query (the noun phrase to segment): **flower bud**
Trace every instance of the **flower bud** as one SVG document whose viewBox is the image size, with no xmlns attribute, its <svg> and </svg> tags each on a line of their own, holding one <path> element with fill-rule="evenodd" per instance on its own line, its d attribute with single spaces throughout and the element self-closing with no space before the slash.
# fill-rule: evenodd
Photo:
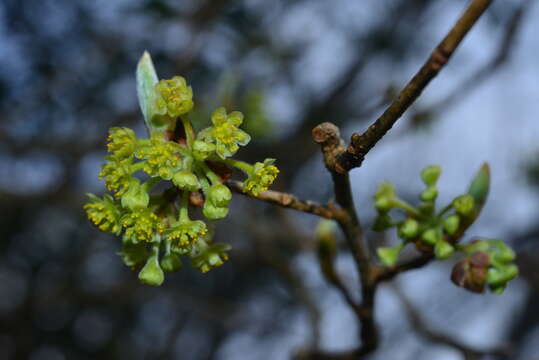
<svg viewBox="0 0 539 360">
<path fill-rule="evenodd" d="M 211 154 L 215 152 L 215 148 L 216 148 L 214 144 L 205 141 L 199 140 L 195 140 L 193 144 L 193 155 L 197 160 L 202 161 L 206 160 Z"/>
<path fill-rule="evenodd" d="M 435 245 L 438 241 L 440 239 L 440 235 L 438 229 L 434 228 L 431 228 L 424 231 L 421 236 L 422 241 L 430 245 Z"/>
<path fill-rule="evenodd" d="M 452 235 L 456 233 L 459 228 L 460 223 L 460 219 L 459 215 L 455 214 L 448 216 L 443 222 L 443 226 L 446 232 L 450 235 Z"/>
<path fill-rule="evenodd" d="M 165 272 L 172 273 L 178 271 L 181 267 L 182 263 L 178 255 L 177 255 L 173 253 L 170 253 L 165 255 L 162 259 L 160 263 L 161 267 Z"/>
<path fill-rule="evenodd" d="M 228 207 L 217 207 L 206 201 L 203 208 L 203 213 L 205 217 L 211 220 L 218 220 L 223 218 L 227 215 L 229 210 Z"/>
<path fill-rule="evenodd" d="M 457 197 L 454 199 L 452 204 L 454 209 L 460 214 L 465 216 L 469 214 L 470 214 L 474 207 L 474 198 L 470 195 L 466 194 Z"/>
<path fill-rule="evenodd" d="M 513 264 L 508 265 L 496 267 L 491 267 L 488 271 L 487 277 L 487 281 L 490 285 L 494 286 L 505 285 L 509 281 L 515 278 L 518 274 L 518 267 Z"/>
<path fill-rule="evenodd" d="M 436 187 L 434 186 L 429 186 L 428 188 L 423 191 L 420 195 L 421 200 L 426 201 L 433 201 L 437 198 L 438 194 L 438 191 Z"/>
<path fill-rule="evenodd" d="M 489 256 L 483 252 L 478 252 L 473 254 L 470 258 L 463 259 L 456 263 L 452 270 L 451 279 L 457 286 L 464 288 L 470 291 L 480 293 L 484 291 L 487 274 L 487 269 L 489 265 Z"/>
<path fill-rule="evenodd" d="M 397 263 L 398 257 L 401 251 L 404 246 L 404 242 L 399 244 L 393 247 L 381 247 L 377 249 L 377 253 L 379 258 L 385 266 L 393 266 Z"/>
<path fill-rule="evenodd" d="M 421 178 L 424 183 L 429 187 L 433 187 L 436 183 L 438 180 L 441 173 L 441 168 L 435 165 L 431 165 L 426 167 L 421 171 Z"/>
<path fill-rule="evenodd" d="M 409 218 L 399 227 L 398 232 L 399 237 L 406 239 L 409 239 L 414 237 L 418 235 L 419 229 L 419 224 L 415 219 Z"/>
<path fill-rule="evenodd" d="M 200 184 L 196 175 L 191 172 L 187 170 L 183 170 L 174 174 L 172 178 L 172 182 L 181 189 L 188 191 L 195 191 L 200 188 Z"/>
<path fill-rule="evenodd" d="M 140 271 L 138 276 L 141 281 L 147 285 L 158 286 L 162 284 L 164 280 L 164 274 L 159 264 L 158 258 L 158 254 L 156 253 L 149 257 L 144 267 Z"/>
<path fill-rule="evenodd" d="M 396 197 L 394 185 L 390 183 L 381 183 L 374 197 L 375 201 L 375 205 L 376 209 L 380 212 L 387 212 L 393 208 Z"/>
<path fill-rule="evenodd" d="M 494 245 L 494 251 L 492 251 L 492 254 L 494 258 L 497 262 L 506 263 L 508 263 L 514 261 L 516 256 L 513 250 L 503 242 L 499 240 L 491 240 L 490 243 Z"/>
<path fill-rule="evenodd" d="M 232 198 L 232 194 L 229 188 L 222 184 L 217 184 L 212 186 L 211 186 L 207 194 L 206 202 L 207 201 L 213 205 L 217 207 L 227 207 L 230 202 Z"/>
<path fill-rule="evenodd" d="M 122 207 L 132 210 L 143 208 L 147 208 L 149 201 L 149 195 L 147 191 L 141 185 L 138 179 L 133 179 L 130 183 L 129 187 L 126 192 L 122 195 L 121 200 Z"/>
<path fill-rule="evenodd" d="M 443 240 L 439 240 L 441 241 L 436 242 L 434 250 L 435 251 L 435 255 L 437 259 L 446 259 L 452 256 L 454 252 L 454 247 L 450 244 Z"/>
<path fill-rule="evenodd" d="M 321 257 L 328 257 L 332 258 L 335 256 L 337 249 L 335 234 L 336 225 L 335 221 L 324 219 L 320 220 L 316 228 L 315 234 L 318 241 L 319 249 L 319 253 L 322 254 Z"/>
</svg>

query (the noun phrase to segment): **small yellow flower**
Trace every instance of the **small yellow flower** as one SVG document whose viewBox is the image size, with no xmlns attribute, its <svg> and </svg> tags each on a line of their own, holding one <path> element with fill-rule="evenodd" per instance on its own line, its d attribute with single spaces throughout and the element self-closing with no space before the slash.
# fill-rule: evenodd
<svg viewBox="0 0 539 360">
<path fill-rule="evenodd" d="M 172 79 L 162 80 L 156 85 L 156 91 L 159 95 L 156 100 L 156 107 L 158 112 L 162 115 L 167 115 L 173 118 L 175 118 L 188 112 L 193 108 L 194 104 L 192 99 L 193 95 L 192 88 L 186 84 L 186 80 L 180 76 L 174 76 Z"/>
<path fill-rule="evenodd" d="M 180 167 L 181 153 L 180 145 L 172 141 L 168 141 L 162 138 L 159 134 L 156 134 L 149 139 L 149 144 L 140 147 L 135 153 L 136 158 L 147 160 L 142 170 L 152 177 L 160 177 L 167 180 L 171 179 L 174 173 Z"/>
<path fill-rule="evenodd" d="M 185 221 L 181 221 L 177 223 L 171 227 L 166 231 L 166 239 L 172 242 L 180 247 L 184 247 L 188 245 L 192 244 L 200 238 L 204 237 L 207 233 L 207 229 L 206 225 L 203 221 L 197 220 L 189 220 Z"/>
<path fill-rule="evenodd" d="M 134 153 L 137 143 L 137 139 L 134 131 L 126 127 L 112 127 L 109 131 L 107 150 L 115 156 L 121 159 L 129 157 Z"/>
<path fill-rule="evenodd" d="M 120 207 L 115 202 L 113 198 L 109 195 L 104 195 L 102 199 L 92 194 L 88 194 L 91 201 L 83 206 L 86 211 L 86 214 L 89 220 L 102 231 L 114 233 L 118 235 L 121 231 L 121 226 L 120 222 L 121 212 Z"/>
<path fill-rule="evenodd" d="M 121 220 L 121 224 L 125 229 L 125 236 L 134 242 L 143 241 L 150 242 L 153 238 L 154 234 L 161 234 L 164 230 L 164 226 L 160 219 L 152 212 L 146 208 L 141 208 L 135 210 L 132 212 L 123 216 Z"/>
<path fill-rule="evenodd" d="M 269 188 L 276 178 L 279 172 L 278 168 L 272 164 L 276 161 L 273 159 L 265 159 L 263 163 L 257 162 L 254 164 L 252 172 L 244 183 L 244 191 L 252 194 L 256 196 L 261 192 L 265 191 Z"/>
<path fill-rule="evenodd" d="M 197 267 L 202 273 L 206 273 L 213 268 L 222 265 L 228 258 L 228 254 L 226 253 L 230 248 L 230 246 L 225 244 L 213 244 L 208 246 L 200 252 L 197 256 L 193 257 L 192 262 L 193 266 Z"/>
<path fill-rule="evenodd" d="M 99 176 L 100 178 L 105 180 L 107 189 L 114 192 L 116 197 L 120 197 L 128 189 L 131 178 L 131 172 L 132 158 L 121 159 L 121 160 L 113 156 L 107 156 L 106 158 L 107 162 L 103 166 Z"/>
<path fill-rule="evenodd" d="M 198 138 L 210 142 L 214 142 L 216 146 L 216 153 L 223 159 L 224 159 L 233 155 L 238 151 L 240 145 L 243 146 L 248 144 L 251 138 L 248 134 L 239 128 L 243 121 L 243 114 L 237 111 L 227 114 L 225 108 L 221 107 L 216 110 L 212 115 L 211 121 L 212 119 L 213 126 L 205 129 L 199 133 Z"/>
</svg>

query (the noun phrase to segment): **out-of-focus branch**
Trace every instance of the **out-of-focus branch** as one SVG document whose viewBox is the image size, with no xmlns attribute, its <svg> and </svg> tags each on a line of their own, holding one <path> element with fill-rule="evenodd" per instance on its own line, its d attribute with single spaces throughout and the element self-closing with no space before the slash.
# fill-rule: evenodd
<svg viewBox="0 0 539 360">
<path fill-rule="evenodd" d="M 524 18 L 533 2 L 529 0 L 524 0 L 515 11 L 514 11 L 509 20 L 497 49 L 490 60 L 475 71 L 461 83 L 455 87 L 451 93 L 440 100 L 419 111 L 414 117 L 420 119 L 427 117 L 435 112 L 440 113 L 452 106 L 478 88 L 500 70 L 509 61 L 521 30 Z"/>
<path fill-rule="evenodd" d="M 243 192 L 243 183 L 238 181 L 229 180 L 226 185 L 236 193 L 256 199 L 299 211 L 313 214 L 328 219 L 333 219 L 342 216 L 342 212 L 337 208 L 330 205 L 324 205 L 308 200 L 300 200 L 293 194 L 269 190 L 261 192 L 256 196 Z"/>
<path fill-rule="evenodd" d="M 481 350 L 473 348 L 448 335 L 430 327 L 424 320 L 419 312 L 404 293 L 400 290 L 398 286 L 393 287 L 395 293 L 401 302 L 408 318 L 414 330 L 423 337 L 432 342 L 449 346 L 461 352 L 465 360 L 478 360 L 488 355 L 494 356 L 507 355 L 508 349 L 504 347 Z"/>
<path fill-rule="evenodd" d="M 473 0 L 446 36 L 433 51 L 430 56 L 421 68 L 405 87 L 401 91 L 398 96 L 377 120 L 362 134 L 354 133 L 351 138 L 351 142 L 347 149 L 338 159 L 338 165 L 335 169 L 339 173 L 343 173 L 360 166 L 365 156 L 390 129 L 402 115 L 416 100 L 424 89 L 446 64 L 458 46 L 469 31 L 492 2 L 492 0 Z"/>
</svg>

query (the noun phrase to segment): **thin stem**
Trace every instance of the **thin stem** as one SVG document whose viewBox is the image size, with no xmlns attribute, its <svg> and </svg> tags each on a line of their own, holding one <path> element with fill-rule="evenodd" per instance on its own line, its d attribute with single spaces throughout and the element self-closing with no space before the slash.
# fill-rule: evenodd
<svg viewBox="0 0 539 360">
<path fill-rule="evenodd" d="M 365 156 L 390 129 L 409 107 L 413 104 L 433 78 L 441 71 L 464 38 L 493 0 L 472 0 L 467 8 L 445 37 L 432 52 L 428 59 L 415 75 L 401 91 L 397 97 L 377 120 L 362 134 L 354 133 L 351 138 L 350 145 L 338 160 L 337 172 L 343 173 L 361 165 Z"/>
<path fill-rule="evenodd" d="M 453 208 L 453 204 L 452 202 L 450 203 L 446 206 L 438 213 L 437 217 L 442 217 L 442 216 Z"/>
<path fill-rule="evenodd" d="M 136 163 L 135 163 L 130 166 L 131 173 L 134 173 L 143 170 L 143 169 L 145 165 L 145 161 L 141 161 Z"/>
<path fill-rule="evenodd" d="M 191 122 L 186 115 L 183 115 L 180 117 L 185 131 L 187 144 L 190 150 L 192 147 L 195 137 L 195 133 Z"/>
<path fill-rule="evenodd" d="M 220 160 L 224 163 L 231 166 L 235 167 L 239 169 L 248 175 L 252 174 L 253 169 L 253 165 L 250 164 L 240 160 L 232 159 L 226 159 L 224 160 Z"/>
<path fill-rule="evenodd" d="M 189 192 L 187 191 L 183 191 L 182 194 L 180 208 L 179 217 L 179 221 L 182 222 L 189 221 L 188 211 L 189 197 Z"/>
<path fill-rule="evenodd" d="M 186 156 L 185 156 L 183 160 L 183 166 L 185 170 L 192 171 L 193 164 L 194 160 L 192 156 L 190 155 Z"/>
<path fill-rule="evenodd" d="M 220 184 L 222 182 L 221 181 L 218 175 L 213 172 L 204 162 L 199 162 L 199 165 L 204 174 L 210 181 L 212 185 Z"/>
<path fill-rule="evenodd" d="M 421 215 L 419 211 L 414 207 L 405 201 L 398 199 L 400 200 L 396 200 L 396 207 L 410 213 L 411 214 L 417 217 L 418 217 Z"/>
</svg>

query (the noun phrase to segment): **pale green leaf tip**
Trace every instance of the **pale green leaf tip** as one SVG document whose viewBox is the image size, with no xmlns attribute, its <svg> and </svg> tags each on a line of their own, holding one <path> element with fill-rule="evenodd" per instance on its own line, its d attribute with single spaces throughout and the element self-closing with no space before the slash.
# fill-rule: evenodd
<svg viewBox="0 0 539 360">
<path fill-rule="evenodd" d="M 152 114 L 151 113 L 151 103 L 154 98 L 154 86 L 158 83 L 158 79 L 150 54 L 145 50 L 138 63 L 136 72 L 137 92 L 140 107 L 146 123 L 149 128 L 151 128 L 150 123 Z"/>
</svg>

